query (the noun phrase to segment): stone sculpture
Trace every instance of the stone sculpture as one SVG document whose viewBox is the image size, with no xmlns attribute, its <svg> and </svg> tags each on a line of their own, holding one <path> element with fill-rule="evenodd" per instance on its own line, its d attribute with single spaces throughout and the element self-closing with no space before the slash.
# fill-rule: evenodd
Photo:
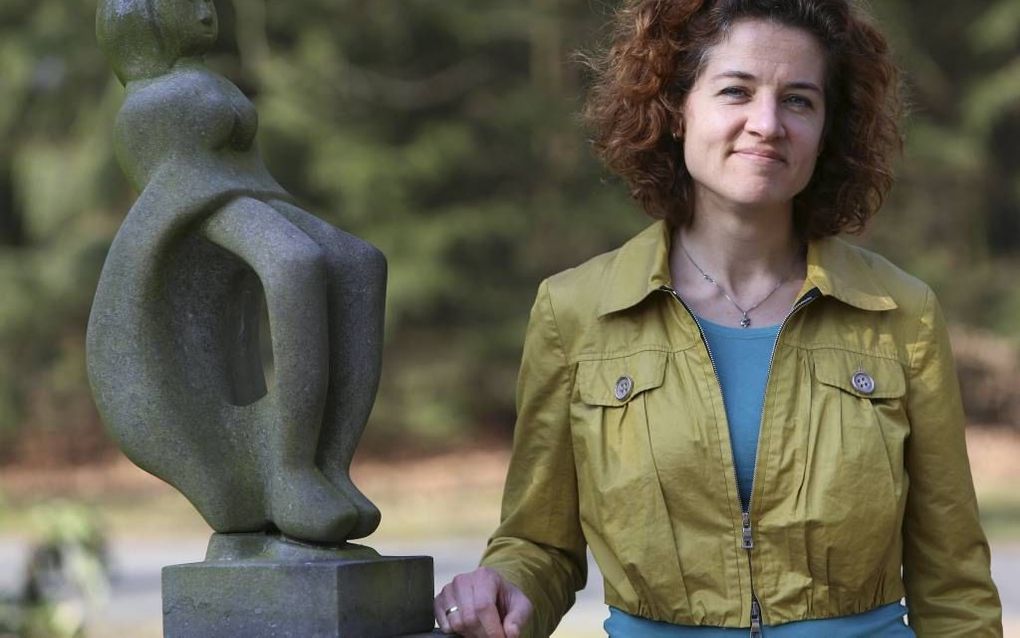
<svg viewBox="0 0 1020 638">
<path fill-rule="evenodd" d="M 140 193 L 111 246 L 96 293 L 87 335 L 89 379 L 103 420 L 131 460 L 180 489 L 215 530 L 204 562 L 166 567 L 163 571 L 164 636 L 171 638 L 430 635 L 433 565 L 430 557 L 382 557 L 373 549 L 346 542 L 372 533 L 380 522 L 379 510 L 350 482 L 349 465 L 375 398 L 380 372 L 386 265 L 379 250 L 303 211 L 266 170 L 254 145 L 257 122 L 256 110 L 235 85 L 205 67 L 202 56 L 217 38 L 217 19 L 212 0 L 99 0 L 97 35 L 127 93 L 115 126 L 116 152 L 124 170 Z M 267 385 L 259 347 L 263 302 L 268 319 L 274 379 Z"/>
<path fill-rule="evenodd" d="M 217 38 L 217 19 L 212 0 L 100 0 L 97 18 L 98 40 L 127 91 L 115 128 L 117 155 L 123 169 L 140 194 L 112 244 L 95 297 L 87 335 L 89 377 L 103 419 L 129 458 L 182 491 L 217 533 L 279 532 L 304 542 L 336 544 L 370 534 L 379 524 L 380 512 L 349 480 L 349 464 L 373 403 L 380 375 L 386 261 L 377 249 L 303 211 L 266 170 L 254 144 L 257 111 L 236 86 L 204 65 L 202 56 Z M 268 313 L 275 381 L 267 389 L 258 341 L 263 299 Z"/>
</svg>

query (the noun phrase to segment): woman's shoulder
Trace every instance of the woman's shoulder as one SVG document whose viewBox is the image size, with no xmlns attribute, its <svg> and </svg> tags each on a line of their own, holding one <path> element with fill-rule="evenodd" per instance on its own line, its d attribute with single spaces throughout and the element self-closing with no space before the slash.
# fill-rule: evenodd
<svg viewBox="0 0 1020 638">
<path fill-rule="evenodd" d="M 548 277 L 546 281 L 552 293 L 559 299 L 566 297 L 572 301 L 582 303 L 595 301 L 606 282 L 616 258 L 623 248 L 619 247 L 613 250 L 596 255 L 575 266 L 563 270 Z"/>
<path fill-rule="evenodd" d="M 905 316 L 918 316 L 935 295 L 929 285 L 918 277 L 905 270 L 883 255 L 839 237 L 833 237 L 818 241 L 818 262 L 820 271 L 814 275 L 824 277 L 831 286 L 846 295 L 856 295 L 859 300 L 871 301 L 879 306 L 884 300 L 891 309 L 897 309 Z"/>
<path fill-rule="evenodd" d="M 668 233 L 664 222 L 656 222 L 615 249 L 594 256 L 580 264 L 547 277 L 542 286 L 558 319 L 571 323 L 573 327 L 596 321 L 599 317 L 637 304 L 651 291 L 669 282 L 668 259 Z"/>
</svg>

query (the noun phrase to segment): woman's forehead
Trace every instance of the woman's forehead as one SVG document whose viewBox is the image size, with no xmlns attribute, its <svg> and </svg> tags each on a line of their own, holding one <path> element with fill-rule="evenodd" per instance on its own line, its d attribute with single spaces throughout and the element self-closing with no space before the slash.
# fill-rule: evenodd
<svg viewBox="0 0 1020 638">
<path fill-rule="evenodd" d="M 718 43 L 708 49 L 699 80 L 711 80 L 719 78 L 731 78 L 762 81 L 807 82 L 821 86 L 824 82 L 826 56 L 823 47 L 816 37 L 806 30 L 765 20 L 742 20 L 735 23 Z"/>
</svg>

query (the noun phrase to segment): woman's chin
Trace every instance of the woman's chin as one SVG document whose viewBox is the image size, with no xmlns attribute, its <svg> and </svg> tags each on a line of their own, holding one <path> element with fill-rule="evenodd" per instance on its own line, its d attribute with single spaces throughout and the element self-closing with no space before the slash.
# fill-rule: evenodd
<svg viewBox="0 0 1020 638">
<path fill-rule="evenodd" d="M 766 190 L 764 191 L 757 191 L 733 193 L 728 197 L 722 197 L 723 201 L 732 208 L 753 210 L 772 209 L 778 208 L 785 211 L 791 209 L 793 195 L 786 192 L 774 192 Z"/>
<path fill-rule="evenodd" d="M 791 184 L 773 179 L 764 179 L 758 176 L 734 176 L 726 183 L 713 188 L 708 183 L 696 191 L 702 192 L 703 202 L 712 208 L 713 204 L 728 208 L 746 208 L 750 209 L 783 207 L 789 208 L 795 195 L 802 189 L 796 189 Z"/>
</svg>

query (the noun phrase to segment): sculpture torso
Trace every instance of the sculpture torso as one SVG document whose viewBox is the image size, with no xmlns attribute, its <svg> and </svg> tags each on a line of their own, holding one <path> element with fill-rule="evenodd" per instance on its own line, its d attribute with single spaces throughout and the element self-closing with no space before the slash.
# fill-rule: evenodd
<svg viewBox="0 0 1020 638">
<path fill-rule="evenodd" d="M 119 161 L 136 188 L 142 191 L 159 168 L 180 161 L 190 164 L 206 164 L 209 170 L 231 176 L 237 187 L 283 191 L 263 166 L 254 142 L 258 124 L 256 109 L 235 85 L 201 65 L 180 64 L 166 74 L 153 79 L 135 81 L 128 84 L 126 99 L 115 124 L 115 143 Z"/>
</svg>

